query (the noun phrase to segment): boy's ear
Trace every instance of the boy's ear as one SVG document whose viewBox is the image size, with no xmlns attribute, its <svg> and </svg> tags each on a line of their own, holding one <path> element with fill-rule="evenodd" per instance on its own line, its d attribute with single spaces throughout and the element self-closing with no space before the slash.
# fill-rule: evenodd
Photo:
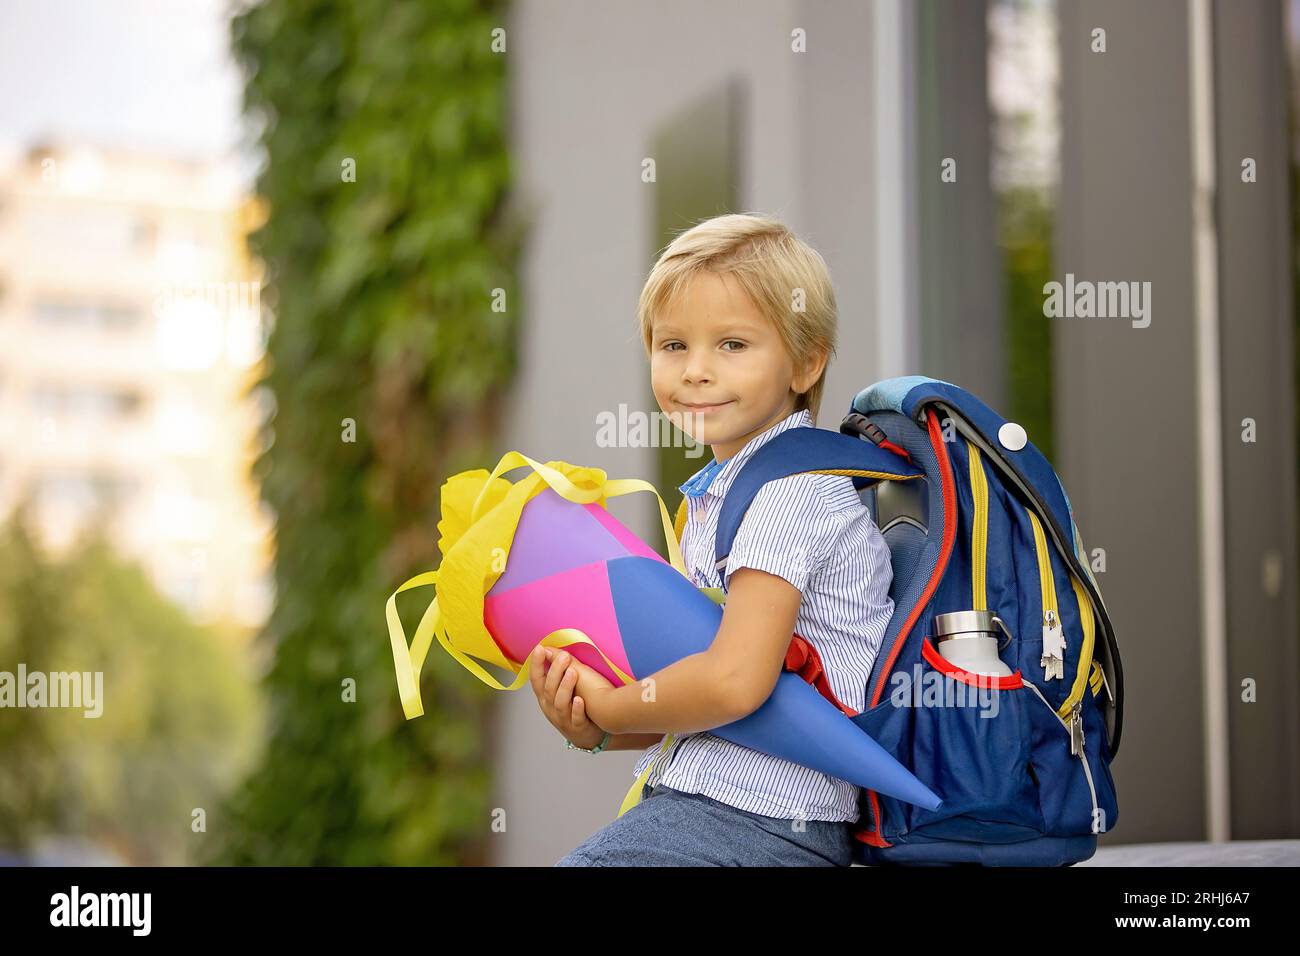
<svg viewBox="0 0 1300 956">
<path fill-rule="evenodd" d="M 800 394 L 809 391 L 819 378 L 826 366 L 828 358 L 828 352 L 823 349 L 817 351 L 810 356 L 804 364 L 802 373 L 796 375 L 794 383 L 796 392 Z"/>
</svg>

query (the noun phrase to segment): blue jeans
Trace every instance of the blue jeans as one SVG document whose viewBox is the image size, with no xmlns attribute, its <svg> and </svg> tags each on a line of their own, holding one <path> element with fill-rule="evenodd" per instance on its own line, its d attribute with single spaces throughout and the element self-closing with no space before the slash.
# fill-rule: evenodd
<svg viewBox="0 0 1300 956">
<path fill-rule="evenodd" d="M 850 823 L 829 821 L 802 821 L 802 829 L 796 829 L 796 820 L 770 817 L 735 808 L 706 795 L 680 792 L 660 784 L 625 814 L 590 836 L 554 866 L 850 866 L 854 859 L 855 842 Z"/>
</svg>

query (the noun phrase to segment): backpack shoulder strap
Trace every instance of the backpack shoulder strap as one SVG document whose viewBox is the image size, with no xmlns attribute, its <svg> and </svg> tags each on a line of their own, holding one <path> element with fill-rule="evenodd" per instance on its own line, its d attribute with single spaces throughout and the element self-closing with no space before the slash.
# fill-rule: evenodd
<svg viewBox="0 0 1300 956">
<path fill-rule="evenodd" d="M 797 474 L 825 474 L 849 476 L 858 491 L 880 480 L 910 480 L 924 477 L 924 472 L 901 457 L 899 453 L 854 436 L 815 427 L 795 427 L 782 432 L 763 445 L 742 467 L 727 491 L 719 517 L 715 542 L 715 566 L 722 571 L 740 524 L 758 491 L 768 482 Z"/>
</svg>

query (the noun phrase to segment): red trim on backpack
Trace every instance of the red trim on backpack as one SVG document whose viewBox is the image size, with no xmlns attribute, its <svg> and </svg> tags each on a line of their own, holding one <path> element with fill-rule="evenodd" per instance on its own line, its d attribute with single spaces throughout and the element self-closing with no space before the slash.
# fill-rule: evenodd
<svg viewBox="0 0 1300 956">
<path fill-rule="evenodd" d="M 944 510 L 944 538 L 935 570 L 894 643 L 868 706 L 873 707 L 879 703 L 883 690 L 904 642 L 932 596 L 951 556 L 955 541 L 956 529 L 956 494 L 950 460 L 941 435 L 937 415 L 931 408 L 926 409 L 929 438 L 939 466 Z M 883 839 L 880 807 L 877 792 L 868 789 L 867 793 L 872 819 L 865 827 L 854 831 L 854 838 L 869 845 L 883 848 L 893 846 Z"/>
<path fill-rule="evenodd" d="M 871 846 L 882 848 L 887 848 L 893 846 L 879 835 L 877 826 L 876 830 L 863 829 L 854 831 L 853 836 L 859 841 Z"/>
<path fill-rule="evenodd" d="M 784 664 L 785 670 L 791 671 L 811 685 L 824 697 L 848 717 L 854 717 L 859 713 L 841 702 L 831 688 L 819 655 L 815 647 L 804 638 L 795 633 L 787 650 Z"/>
<path fill-rule="evenodd" d="M 913 463 L 909 452 L 904 448 L 887 439 L 883 439 L 879 444 L 880 447 L 887 449 L 904 458 L 909 464 Z"/>
<path fill-rule="evenodd" d="M 931 666 L 953 679 L 973 687 L 984 688 L 993 688 L 998 690 L 1023 688 L 1022 672 L 1018 669 L 1011 676 L 998 676 L 977 674 L 959 667 L 941 656 L 928 637 L 922 642 L 922 655 Z"/>
</svg>

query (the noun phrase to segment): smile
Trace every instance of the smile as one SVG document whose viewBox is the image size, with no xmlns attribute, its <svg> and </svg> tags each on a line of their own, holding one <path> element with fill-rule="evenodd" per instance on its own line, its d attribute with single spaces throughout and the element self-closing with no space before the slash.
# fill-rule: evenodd
<svg viewBox="0 0 1300 956">
<path fill-rule="evenodd" d="M 700 414 L 713 412 L 725 407 L 732 403 L 730 401 L 721 403 L 706 405 L 699 405 L 683 404 L 682 407 L 693 413 Z"/>
</svg>

